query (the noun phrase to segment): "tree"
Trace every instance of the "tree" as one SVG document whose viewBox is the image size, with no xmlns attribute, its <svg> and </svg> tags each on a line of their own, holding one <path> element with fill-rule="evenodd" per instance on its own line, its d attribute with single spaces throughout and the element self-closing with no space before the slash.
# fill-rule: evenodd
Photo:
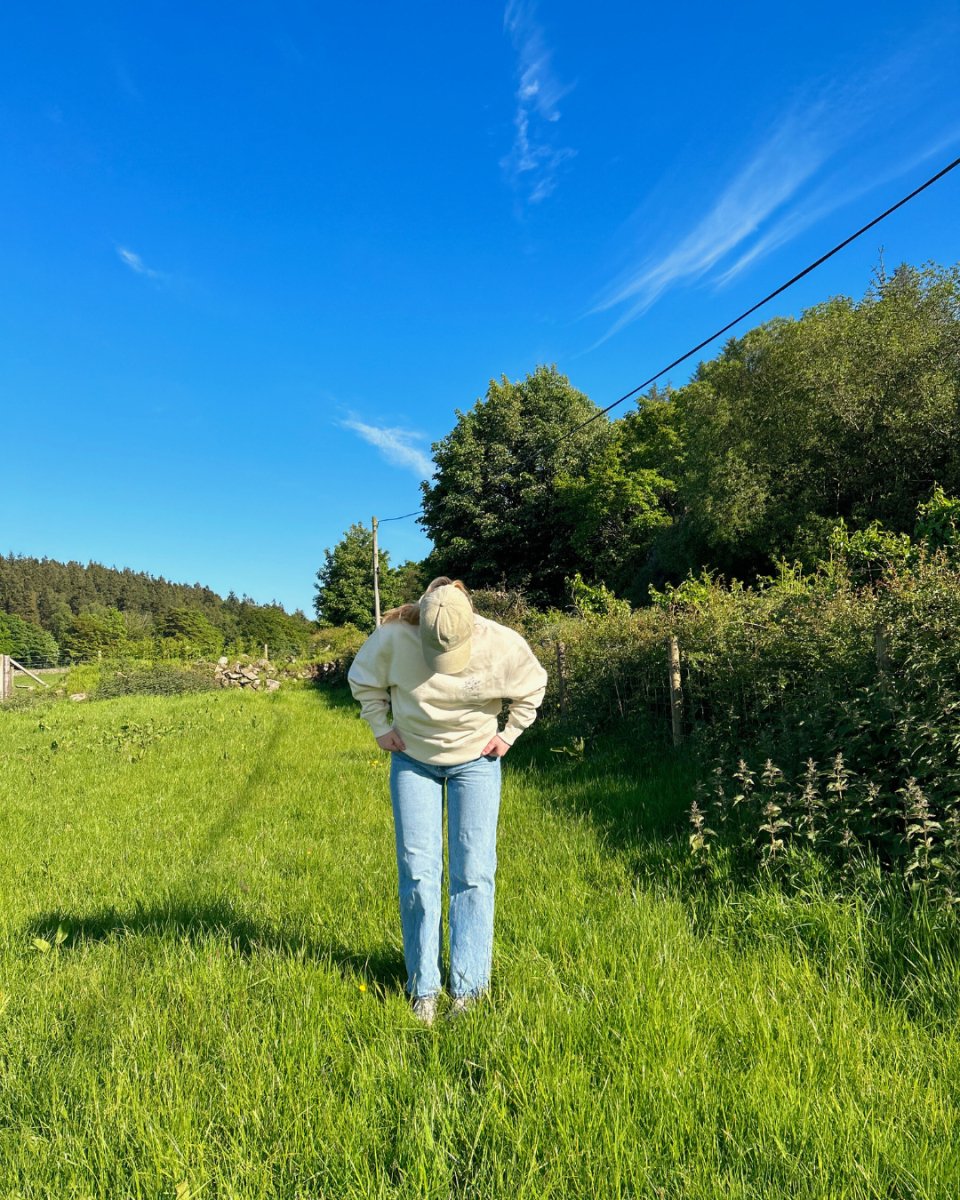
<svg viewBox="0 0 960 1200">
<path fill-rule="evenodd" d="M 59 657 L 59 646 L 53 637 L 33 622 L 27 621 L 16 615 L 0 613 L 0 653 L 11 655 L 26 666 L 55 665 Z"/>
<path fill-rule="evenodd" d="M 339 543 L 331 550 L 326 548 L 324 565 L 318 571 L 314 604 L 318 622 L 333 626 L 352 624 L 365 633 L 374 629 L 373 558 L 373 534 L 364 525 L 357 523 L 350 526 Z M 381 611 L 400 604 L 400 590 L 396 575 L 390 568 L 387 552 L 378 550 Z"/>
<path fill-rule="evenodd" d="M 224 600 L 210 589 L 199 584 L 181 584 L 127 569 L 120 570 L 95 563 L 61 562 L 12 554 L 0 557 L 0 610 L 33 622 L 49 632 L 62 644 L 77 614 L 112 609 L 122 612 L 131 646 L 124 648 L 152 652 L 146 643 L 153 636 L 155 622 L 172 609 L 189 609 L 200 613 L 222 632 L 225 642 L 232 642 L 241 637 L 238 620 L 241 602 L 233 593 Z M 297 625 L 295 640 L 302 641 L 304 636 Z M 245 597 L 243 603 L 256 607 L 253 601 Z"/>
<path fill-rule="evenodd" d="M 655 389 L 641 401 L 641 407 L 611 424 L 611 436 L 580 477 L 566 476 L 559 481 L 562 509 L 570 530 L 570 541 L 578 562 L 577 575 L 594 584 L 605 584 L 619 595 L 638 603 L 646 600 L 649 577 L 647 565 L 656 533 L 671 522 L 676 489 L 672 478 L 680 469 L 676 413 L 668 394 L 660 395 Z"/>
<path fill-rule="evenodd" d="M 85 661 L 120 652 L 126 644 L 126 629 L 122 614 L 117 609 L 89 609 L 73 618 L 64 638 L 63 647 L 74 661 Z"/>
<path fill-rule="evenodd" d="M 602 417 L 574 434 L 573 430 L 599 412 L 596 406 L 553 367 L 540 366 L 521 382 L 491 381 L 486 395 L 467 412 L 458 411 L 456 427 L 432 448 L 437 469 L 434 481 L 422 484 L 424 498 L 422 523 L 435 543 L 430 562 L 436 572 L 461 577 L 473 587 L 519 586 L 537 603 L 561 602 L 565 579 L 578 567 L 568 516 L 556 484 L 562 476 L 582 476 L 609 439 L 609 423 Z"/>
<path fill-rule="evenodd" d="M 220 655 L 223 647 L 223 635 L 201 611 L 179 606 L 170 610 L 159 619 L 157 631 L 164 657 L 213 659 Z"/>
<path fill-rule="evenodd" d="M 412 560 L 407 560 L 394 569 L 393 574 L 395 578 L 399 595 L 398 603 L 404 604 L 417 602 L 433 577 L 429 569 L 429 560 L 416 561 Z"/>
<path fill-rule="evenodd" d="M 700 366 L 692 383 L 673 394 L 684 448 L 684 470 L 676 477 L 680 517 L 689 557 L 683 569 L 709 566 L 747 579 L 783 556 L 811 564 L 829 552 L 829 537 L 839 517 L 853 529 L 865 529 L 876 519 L 895 532 L 912 532 L 918 502 L 928 499 L 936 483 L 954 495 L 960 492 L 960 270 L 900 268 L 892 276 L 880 276 L 859 303 L 840 296 L 809 310 L 798 320 L 777 319 L 729 342 L 715 359 Z"/>
<path fill-rule="evenodd" d="M 263 645 L 267 645 L 270 656 L 276 658 L 303 653 L 309 643 L 310 636 L 314 629 L 302 613 L 288 614 L 278 605 L 261 606 L 252 604 L 241 604 L 239 611 L 239 628 L 241 637 L 252 650 L 262 652 Z"/>
</svg>

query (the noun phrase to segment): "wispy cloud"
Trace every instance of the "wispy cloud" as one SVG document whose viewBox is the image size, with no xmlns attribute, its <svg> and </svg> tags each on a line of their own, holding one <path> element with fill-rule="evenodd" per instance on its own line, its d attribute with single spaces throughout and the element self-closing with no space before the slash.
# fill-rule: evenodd
<svg viewBox="0 0 960 1200">
<path fill-rule="evenodd" d="M 165 279 L 166 275 L 162 272 L 148 267 L 143 261 L 140 255 L 123 246 L 117 245 L 116 251 L 121 261 L 135 273 L 157 281 Z"/>
<path fill-rule="evenodd" d="M 517 57 L 517 84 L 514 123 L 515 135 L 511 152 L 501 160 L 501 166 L 514 186 L 523 191 L 529 203 L 536 204 L 547 198 L 556 189 L 560 166 L 575 155 L 576 151 L 558 144 L 557 126 L 560 119 L 559 102 L 571 87 L 560 84 L 552 69 L 552 52 L 547 45 L 542 27 L 536 20 L 533 0 L 508 0 L 504 14 L 504 28 L 512 40 Z"/>
<path fill-rule="evenodd" d="M 598 346 L 643 314 L 670 288 L 705 281 L 721 289 L 777 249 L 840 208 L 907 173 L 958 140 L 958 103 L 930 103 L 930 91 L 943 98 L 942 76 L 930 49 L 942 40 L 919 36 L 915 44 L 904 48 L 877 67 L 838 86 L 825 86 L 795 102 L 719 189 L 713 204 L 685 231 L 665 231 L 658 244 L 620 274 L 599 296 L 590 313 L 618 312 L 617 318 L 593 346 Z M 917 142 L 927 147 L 918 154 Z"/>
<path fill-rule="evenodd" d="M 797 209 L 782 216 L 728 268 L 716 280 L 716 286 L 721 289 L 755 262 L 787 242 L 837 209 L 856 200 L 876 187 L 892 181 L 928 162 L 935 156 L 960 142 L 960 131 L 947 138 L 941 138 L 906 162 L 898 163 L 896 167 L 879 176 L 851 188 L 844 186 L 834 179 L 827 181 L 808 197 L 803 209 Z"/>
<path fill-rule="evenodd" d="M 422 480 L 430 478 L 434 471 L 434 466 L 428 455 L 415 444 L 422 439 L 422 435 L 398 427 L 383 427 L 371 425 L 354 418 L 340 420 L 341 426 L 355 432 L 364 440 L 378 449 L 386 460 L 394 465 L 411 470 Z"/>
<path fill-rule="evenodd" d="M 591 311 L 602 312 L 625 305 L 617 320 L 601 340 L 605 340 L 646 311 L 667 290 L 678 283 L 696 281 L 761 228 L 768 219 L 782 208 L 822 165 L 831 149 L 816 131 L 825 107 L 821 103 L 803 112 L 790 113 L 721 192 L 711 208 L 667 253 L 646 259 L 611 286 Z"/>
</svg>

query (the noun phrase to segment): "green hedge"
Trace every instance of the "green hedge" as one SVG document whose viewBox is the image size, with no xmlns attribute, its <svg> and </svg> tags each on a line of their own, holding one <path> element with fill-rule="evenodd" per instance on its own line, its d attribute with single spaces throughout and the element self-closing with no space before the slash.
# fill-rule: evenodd
<svg viewBox="0 0 960 1200">
<path fill-rule="evenodd" d="M 105 660 L 95 664 L 84 664 L 71 668 L 64 683 L 66 694 L 84 693 L 91 698 L 102 699 L 126 695 L 171 695 L 212 690 L 218 686 L 214 676 L 214 668 L 211 664 L 140 660 Z"/>
</svg>

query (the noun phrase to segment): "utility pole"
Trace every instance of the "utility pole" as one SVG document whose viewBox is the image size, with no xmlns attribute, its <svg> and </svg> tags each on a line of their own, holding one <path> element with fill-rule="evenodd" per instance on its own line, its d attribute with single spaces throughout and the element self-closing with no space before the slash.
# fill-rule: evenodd
<svg viewBox="0 0 960 1200">
<path fill-rule="evenodd" d="M 375 623 L 378 628 L 381 624 L 379 578 L 378 531 L 378 518 L 373 515 L 372 520 L 373 546 L 373 575 L 374 597 Z"/>
</svg>

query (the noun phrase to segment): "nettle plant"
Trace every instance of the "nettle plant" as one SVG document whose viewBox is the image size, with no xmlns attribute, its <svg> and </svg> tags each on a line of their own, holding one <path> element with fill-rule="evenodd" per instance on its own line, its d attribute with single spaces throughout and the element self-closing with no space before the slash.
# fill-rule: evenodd
<svg viewBox="0 0 960 1200">
<path fill-rule="evenodd" d="M 741 865 L 776 871 L 805 854 L 824 860 L 847 876 L 870 859 L 900 876 L 908 894 L 929 896 L 952 907 L 960 904 L 960 796 L 934 802 L 913 776 L 892 796 L 873 781 L 851 770 L 842 753 L 822 767 L 811 758 L 791 778 L 769 758 L 756 770 L 742 757 L 731 772 L 716 764 L 709 785 L 701 786 L 690 808 L 690 852 L 697 869 L 709 874 L 715 859 L 712 846 L 721 842 Z"/>
</svg>

